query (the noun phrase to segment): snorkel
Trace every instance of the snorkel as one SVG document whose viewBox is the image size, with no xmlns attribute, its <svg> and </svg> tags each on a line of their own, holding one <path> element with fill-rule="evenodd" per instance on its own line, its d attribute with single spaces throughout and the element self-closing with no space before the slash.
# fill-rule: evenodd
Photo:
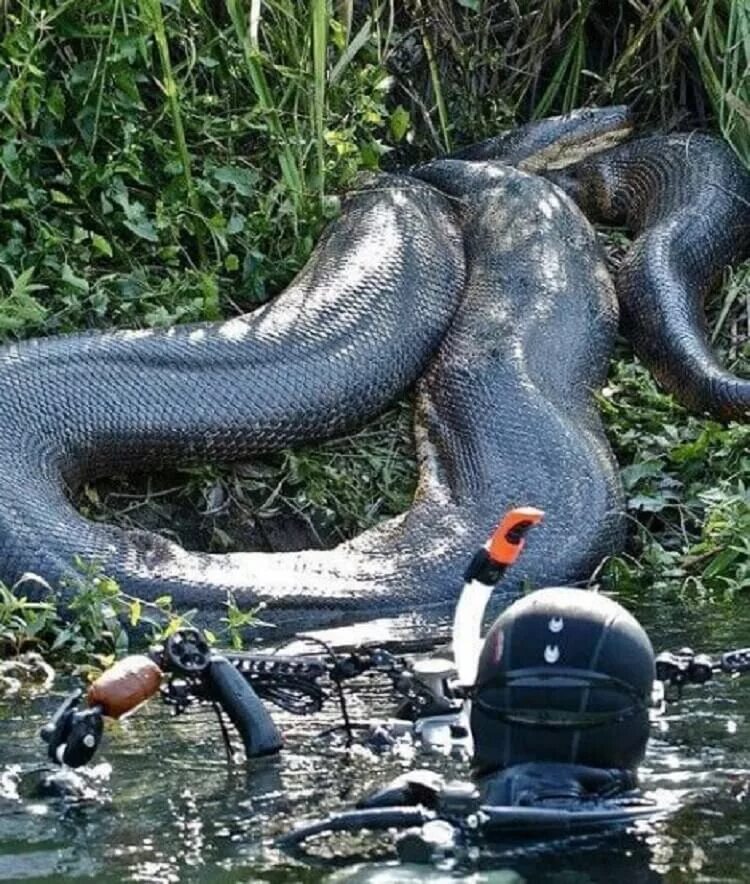
<svg viewBox="0 0 750 884">
<path fill-rule="evenodd" d="M 526 533 L 543 520 L 544 512 L 532 507 L 520 507 L 511 510 L 505 515 L 487 542 L 474 556 L 465 573 L 465 583 L 455 611 L 452 634 L 456 671 L 459 685 L 469 687 L 475 683 L 478 662 L 482 648 L 481 629 L 483 616 L 495 586 L 499 583 L 508 567 L 515 563 L 524 547 Z"/>
</svg>

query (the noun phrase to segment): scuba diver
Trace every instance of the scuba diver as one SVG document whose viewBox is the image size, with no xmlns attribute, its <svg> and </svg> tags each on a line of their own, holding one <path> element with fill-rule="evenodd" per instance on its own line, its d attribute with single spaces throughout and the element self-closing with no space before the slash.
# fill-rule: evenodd
<svg viewBox="0 0 750 884">
<path fill-rule="evenodd" d="M 474 740 L 473 770 L 483 795 L 491 805 L 532 805 L 564 807 L 590 797 L 612 796 L 635 788 L 637 767 L 644 755 L 649 734 L 649 709 L 655 677 L 655 657 L 650 641 L 640 624 L 620 604 L 591 590 L 548 588 L 533 593 L 512 605 L 496 621 L 485 639 L 471 701 L 471 729 Z"/>
<path fill-rule="evenodd" d="M 411 771 L 359 801 L 356 808 L 297 828 L 280 839 L 281 846 L 298 848 L 313 835 L 330 831 L 395 828 L 408 830 L 396 845 L 403 859 L 428 861 L 436 851 L 462 838 L 522 831 L 564 831 L 590 829 L 627 821 L 662 810 L 637 792 L 637 770 L 646 750 L 656 668 L 652 645 L 638 621 L 616 602 L 591 590 L 557 587 L 538 590 L 515 602 L 495 621 L 485 638 L 472 684 L 465 692 L 463 711 L 472 737 L 471 781 L 449 783 L 430 771 Z M 455 649 L 457 669 L 462 651 Z"/>
</svg>

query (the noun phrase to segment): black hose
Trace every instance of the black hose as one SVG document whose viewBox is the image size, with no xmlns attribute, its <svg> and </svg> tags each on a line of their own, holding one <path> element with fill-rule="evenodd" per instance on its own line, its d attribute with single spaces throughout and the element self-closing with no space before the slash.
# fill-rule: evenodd
<svg viewBox="0 0 750 884">
<path fill-rule="evenodd" d="M 484 833 L 520 831 L 537 834 L 546 831 L 566 831 L 578 828 L 597 828 L 609 825 L 621 825 L 641 817 L 653 815 L 656 810 L 654 804 L 625 804 L 621 807 L 572 811 L 556 808 L 481 805 L 480 828 Z M 446 818 L 419 805 L 415 807 L 399 806 L 346 811 L 299 827 L 277 839 L 276 845 L 283 848 L 298 847 L 309 838 L 322 833 L 341 831 L 380 830 L 393 828 L 404 829 L 419 826 L 436 819 Z"/>
<path fill-rule="evenodd" d="M 538 832 L 545 830 L 566 831 L 571 829 L 592 827 L 597 828 L 631 822 L 640 817 L 652 815 L 658 810 L 654 803 L 642 801 L 637 803 L 587 809 L 568 810 L 561 808 L 554 808 L 482 805 L 480 809 L 482 817 L 482 830 L 490 833 L 492 830 Z"/>
<path fill-rule="evenodd" d="M 311 837 L 324 832 L 347 831 L 358 831 L 362 829 L 379 830 L 394 828 L 402 829 L 422 825 L 436 818 L 436 813 L 419 807 L 399 807 L 353 810 L 333 815 L 323 820 L 317 820 L 297 828 L 277 839 L 277 845 L 285 848 L 298 846 Z"/>
</svg>

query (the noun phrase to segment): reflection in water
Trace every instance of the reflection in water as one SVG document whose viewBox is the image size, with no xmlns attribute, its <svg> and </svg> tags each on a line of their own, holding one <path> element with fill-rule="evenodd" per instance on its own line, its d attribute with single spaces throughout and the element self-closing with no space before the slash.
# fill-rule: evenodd
<svg viewBox="0 0 750 884">
<path fill-rule="evenodd" d="M 468 773 L 459 763 L 414 754 L 410 749 L 384 757 L 363 749 L 346 752 L 339 735 L 318 736 L 337 719 L 334 702 L 314 720 L 278 714 L 288 746 L 281 758 L 227 767 L 217 725 L 208 709 L 176 720 L 156 701 L 125 723 L 110 726 L 95 769 L 49 782 L 37 730 L 59 701 L 66 685 L 57 685 L 58 694 L 0 706 L 0 880 L 72 880 L 90 876 L 98 881 L 231 881 L 242 880 L 367 882 L 446 881 L 457 879 L 505 884 L 521 881 L 554 882 L 747 881 L 750 877 L 750 760 L 747 749 L 750 711 L 749 676 L 693 688 L 655 725 L 641 780 L 647 794 L 678 808 L 664 820 L 638 822 L 630 831 L 553 840 L 498 842 L 462 856 L 458 868 L 398 865 L 388 836 L 339 836 L 315 843 L 315 856 L 307 863 L 274 850 L 272 839 L 298 821 L 351 804 L 363 792 L 415 765 L 429 766 L 459 777 Z M 750 643 L 750 618 L 739 603 L 689 611 L 675 601 L 625 600 L 649 631 L 657 649 L 689 645 L 712 652 Z M 355 720 L 390 711 L 384 684 L 364 682 L 351 703 Z"/>
</svg>

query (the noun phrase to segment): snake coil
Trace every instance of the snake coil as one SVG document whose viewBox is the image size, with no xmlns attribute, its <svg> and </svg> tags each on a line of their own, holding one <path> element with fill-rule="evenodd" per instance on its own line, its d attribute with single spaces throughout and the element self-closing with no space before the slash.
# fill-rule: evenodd
<svg viewBox="0 0 750 884">
<path fill-rule="evenodd" d="M 11 585 L 31 571 L 69 595 L 75 555 L 95 560 L 127 590 L 149 601 L 168 593 L 177 606 L 197 608 L 203 623 L 219 620 L 229 591 L 243 607 L 265 602 L 263 617 L 283 633 L 376 617 L 406 615 L 410 631 L 454 600 L 467 559 L 501 512 L 521 503 L 543 508 L 547 515 L 511 583 L 560 584 L 586 579 L 602 558 L 623 548 L 623 500 L 617 471 L 594 401 L 605 379 L 618 318 L 614 289 L 590 225 L 562 189 L 533 173 L 563 166 L 582 149 L 601 148 L 619 140 L 631 127 L 625 108 L 607 108 L 536 123 L 446 159 L 399 174 L 381 176 L 348 197 L 296 280 L 273 301 L 250 314 L 219 323 L 151 330 L 80 334 L 8 345 L 0 350 L 0 577 Z M 337 435 L 375 415 L 417 381 L 416 435 L 421 477 L 411 510 L 331 550 L 296 553 L 211 555 L 187 551 L 157 535 L 88 522 L 70 504 L 69 492 L 82 482 L 109 473 L 206 461 L 235 461 L 297 443 Z M 624 326 L 661 381 L 692 406 L 735 417 L 747 407 L 748 384 L 723 374 L 706 346 L 699 305 L 718 272 L 747 251 L 750 182 L 728 150 L 710 137 L 669 137 L 625 143 L 553 176 L 586 207 L 602 207 L 607 217 L 625 217 L 639 234 L 618 280 Z M 37 582 L 23 592 L 45 594 Z"/>
</svg>

